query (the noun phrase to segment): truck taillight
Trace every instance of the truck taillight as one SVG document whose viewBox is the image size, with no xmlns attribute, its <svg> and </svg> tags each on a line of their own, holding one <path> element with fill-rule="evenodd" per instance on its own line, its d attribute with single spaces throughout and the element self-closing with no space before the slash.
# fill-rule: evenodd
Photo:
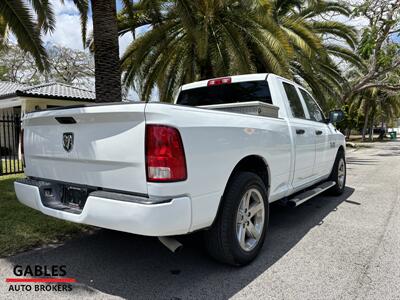
<svg viewBox="0 0 400 300">
<path fill-rule="evenodd" d="M 146 125 L 146 161 L 147 181 L 154 182 L 169 182 L 186 180 L 187 174 L 184 149 L 179 131 L 175 128 L 162 125 Z"/>
<path fill-rule="evenodd" d="M 207 85 L 210 86 L 220 85 L 225 84 L 230 84 L 231 82 L 231 77 L 225 77 L 223 78 L 218 78 L 210 80 L 209 80 Z"/>
<path fill-rule="evenodd" d="M 25 163 L 24 150 L 24 129 L 21 129 L 20 136 L 20 147 L 21 159 L 24 167 L 25 167 Z"/>
</svg>

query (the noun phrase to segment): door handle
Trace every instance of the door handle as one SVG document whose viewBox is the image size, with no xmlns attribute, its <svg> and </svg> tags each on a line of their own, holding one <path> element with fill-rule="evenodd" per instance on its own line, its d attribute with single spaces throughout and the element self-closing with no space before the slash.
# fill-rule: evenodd
<svg viewBox="0 0 400 300">
<path fill-rule="evenodd" d="M 316 135 L 322 135 L 323 133 L 321 130 L 317 130 L 315 131 Z"/>
<path fill-rule="evenodd" d="M 296 134 L 301 135 L 305 133 L 305 130 L 303 129 L 296 129 Z"/>
</svg>

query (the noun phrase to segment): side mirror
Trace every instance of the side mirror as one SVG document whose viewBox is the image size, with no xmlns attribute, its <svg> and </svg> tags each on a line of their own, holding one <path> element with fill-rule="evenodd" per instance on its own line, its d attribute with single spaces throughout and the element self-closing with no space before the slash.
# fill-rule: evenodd
<svg viewBox="0 0 400 300">
<path fill-rule="evenodd" d="M 343 111 L 341 110 L 334 110 L 329 113 L 329 120 L 328 118 L 329 123 L 337 123 L 343 121 L 345 119 L 345 115 Z"/>
</svg>

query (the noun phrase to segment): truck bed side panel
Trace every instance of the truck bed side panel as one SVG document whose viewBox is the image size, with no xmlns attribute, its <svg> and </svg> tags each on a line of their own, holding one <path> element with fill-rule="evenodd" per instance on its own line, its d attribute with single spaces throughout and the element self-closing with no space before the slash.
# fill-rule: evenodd
<svg viewBox="0 0 400 300">
<path fill-rule="evenodd" d="M 149 195 L 166 196 L 184 194 L 189 194 L 192 199 L 192 222 L 200 227 L 210 225 L 213 219 L 211 212 L 217 212 L 219 201 L 223 193 L 230 175 L 240 160 L 249 155 L 257 155 L 263 158 L 269 166 L 271 176 L 269 201 L 273 201 L 285 195 L 288 189 L 291 160 L 291 144 L 287 122 L 283 119 L 263 117 L 209 110 L 177 105 L 169 105 L 157 103 L 149 103 L 146 108 L 146 124 L 156 123 L 169 125 L 178 128 L 181 134 L 185 151 L 188 171 L 188 177 L 186 181 L 166 184 L 158 183 L 148 183 Z"/>
</svg>

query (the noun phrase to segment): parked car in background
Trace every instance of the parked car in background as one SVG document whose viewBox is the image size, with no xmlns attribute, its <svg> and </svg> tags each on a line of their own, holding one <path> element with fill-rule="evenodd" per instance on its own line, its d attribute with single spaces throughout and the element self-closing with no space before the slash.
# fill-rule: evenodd
<svg viewBox="0 0 400 300">
<path fill-rule="evenodd" d="M 290 206 L 296 206 L 327 190 L 340 195 L 346 186 L 345 138 L 332 124 L 344 118 L 342 111 L 333 111 L 327 119 L 315 100 L 302 86 L 273 74 L 253 74 L 220 78 L 183 85 L 174 104 L 154 103 L 142 103 L 102 105 L 88 105 L 66 109 L 47 110 L 28 114 L 23 120 L 25 172 L 27 178 L 16 182 L 15 187 L 18 199 L 26 205 L 56 218 L 142 235 L 162 237 L 181 235 L 204 230 L 206 248 L 215 259 L 234 265 L 244 265 L 253 260 L 261 249 L 267 229 L 270 203 L 279 200 Z"/>
</svg>

